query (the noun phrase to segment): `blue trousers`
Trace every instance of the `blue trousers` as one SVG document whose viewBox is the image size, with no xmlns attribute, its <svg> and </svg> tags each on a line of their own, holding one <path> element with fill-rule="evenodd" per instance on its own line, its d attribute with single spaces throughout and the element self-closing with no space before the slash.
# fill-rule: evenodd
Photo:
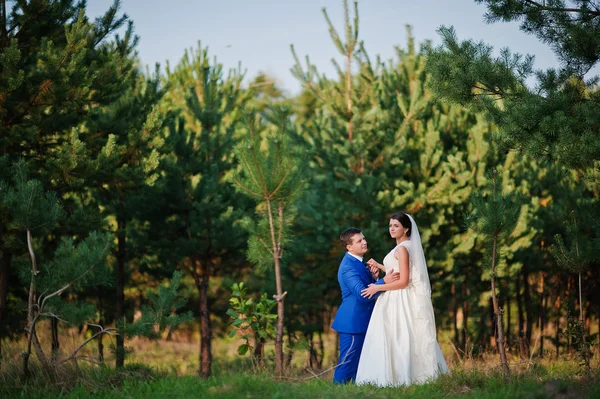
<svg viewBox="0 0 600 399">
<path fill-rule="evenodd" d="M 334 373 L 333 384 L 342 384 L 355 381 L 356 377 L 359 360 L 364 342 L 366 333 L 358 333 L 354 334 L 348 333 L 339 333 L 340 345 L 340 353 L 337 366 Z"/>
</svg>

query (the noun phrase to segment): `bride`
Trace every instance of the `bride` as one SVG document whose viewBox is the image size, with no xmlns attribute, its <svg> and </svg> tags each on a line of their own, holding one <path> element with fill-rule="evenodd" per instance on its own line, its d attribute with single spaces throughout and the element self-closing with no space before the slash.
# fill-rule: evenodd
<svg viewBox="0 0 600 399">
<path fill-rule="evenodd" d="M 431 298 L 431 289 L 423 250 L 419 233 L 416 224 L 411 216 L 399 211 L 391 216 L 389 230 L 391 237 L 396 238 L 396 247 L 385 256 L 382 265 L 372 259 L 367 263 L 371 266 L 387 271 L 392 269 L 400 271 L 400 279 L 393 283 L 377 285 L 373 284 L 362 291 L 362 296 L 368 298 L 381 291 L 385 291 L 377 300 L 369 324 L 360 358 L 356 379 L 357 384 L 373 384 L 379 386 L 393 386 L 423 383 L 449 371 L 436 338 L 435 320 Z"/>
</svg>

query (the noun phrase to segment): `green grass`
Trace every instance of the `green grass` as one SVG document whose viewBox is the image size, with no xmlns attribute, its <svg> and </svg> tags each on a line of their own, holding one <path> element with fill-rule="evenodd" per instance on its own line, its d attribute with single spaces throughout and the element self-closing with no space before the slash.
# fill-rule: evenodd
<svg viewBox="0 0 600 399">
<path fill-rule="evenodd" d="M 79 368 L 72 362 L 58 371 L 57 375 L 47 376 L 38 366 L 34 354 L 32 358 L 32 377 L 25 382 L 21 376 L 21 360 L 22 342 L 6 342 L 4 357 L 0 371 L 0 398 L 205 398 L 344 398 L 422 398 L 427 399 L 457 397 L 478 398 L 559 398 L 564 399 L 587 398 L 600 398 L 600 352 L 595 352 L 591 365 L 596 374 L 590 381 L 583 381 L 578 374 L 580 370 L 574 357 L 565 353 L 558 360 L 553 356 L 521 358 L 514 354 L 509 357 L 512 376 L 510 384 L 506 384 L 499 372 L 497 353 L 486 353 L 481 356 L 458 359 L 450 350 L 445 355 L 452 374 L 425 385 L 384 389 L 368 386 L 335 386 L 331 383 L 332 371 L 328 371 L 318 378 L 313 378 L 311 373 L 304 368 L 307 364 L 306 353 L 297 349 L 289 376 L 278 380 L 267 372 L 259 373 L 252 371 L 249 356 L 239 357 L 236 353 L 237 341 L 223 340 L 215 342 L 213 370 L 214 377 L 204 380 L 194 377 L 198 367 L 198 348 L 191 338 L 186 341 L 150 341 L 137 339 L 129 341 L 133 352 L 127 357 L 126 368 L 120 371 L 114 370 L 114 355 L 106 350 L 108 368 L 101 368 L 79 360 Z M 267 352 L 268 370 L 273 370 L 273 352 L 271 348 Z M 82 354 L 93 358 L 95 348 L 89 345 Z M 61 347 L 67 352 L 77 339 L 73 338 L 73 344 L 64 339 Z M 331 366 L 334 360 L 328 355 L 325 367 Z M 43 341 L 46 348 L 49 342 Z"/>
<path fill-rule="evenodd" d="M 112 369 L 66 369 L 52 382 L 38 370 L 26 384 L 19 377 L 4 370 L 0 374 L 0 397 L 5 398 L 166 398 L 313 398 L 422 398 L 427 399 L 452 397 L 485 398 L 600 398 L 600 386 L 598 378 L 585 382 L 569 372 L 553 370 L 543 367 L 536 367 L 512 377 L 511 382 L 507 384 L 496 370 L 459 369 L 428 384 L 397 388 L 380 388 L 354 385 L 334 386 L 328 378 L 312 378 L 300 375 L 278 379 L 265 373 L 242 372 L 238 373 L 226 373 L 204 380 L 191 376 L 177 376 L 164 372 L 159 372 L 146 366 L 133 364 L 118 372 Z"/>
</svg>

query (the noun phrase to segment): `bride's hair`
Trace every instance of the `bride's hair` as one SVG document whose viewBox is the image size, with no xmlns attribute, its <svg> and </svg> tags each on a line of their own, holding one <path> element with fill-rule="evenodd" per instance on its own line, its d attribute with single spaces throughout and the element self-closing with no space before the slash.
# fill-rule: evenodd
<svg viewBox="0 0 600 399">
<path fill-rule="evenodd" d="M 409 237 L 411 236 L 412 228 L 412 224 L 410 219 L 406 213 L 402 212 L 397 212 L 392 215 L 391 218 L 392 219 L 399 221 L 402 225 L 403 227 L 408 229 L 406 236 Z"/>
</svg>

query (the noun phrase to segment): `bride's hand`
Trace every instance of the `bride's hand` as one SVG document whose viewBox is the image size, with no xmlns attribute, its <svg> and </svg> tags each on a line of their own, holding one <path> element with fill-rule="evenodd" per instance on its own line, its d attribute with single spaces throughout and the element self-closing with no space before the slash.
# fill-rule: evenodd
<svg viewBox="0 0 600 399">
<path fill-rule="evenodd" d="M 373 278 L 377 280 L 379 276 L 380 270 L 375 266 L 369 266 L 369 269 L 371 273 Z"/>
<path fill-rule="evenodd" d="M 378 292 L 379 292 L 379 286 L 375 284 L 370 284 L 369 286 L 361 291 L 361 296 L 366 298 L 369 299 Z"/>
<path fill-rule="evenodd" d="M 373 266 L 385 272 L 385 266 L 379 263 L 372 258 L 368 260 L 367 263 L 370 267 L 374 267 Z"/>
</svg>

